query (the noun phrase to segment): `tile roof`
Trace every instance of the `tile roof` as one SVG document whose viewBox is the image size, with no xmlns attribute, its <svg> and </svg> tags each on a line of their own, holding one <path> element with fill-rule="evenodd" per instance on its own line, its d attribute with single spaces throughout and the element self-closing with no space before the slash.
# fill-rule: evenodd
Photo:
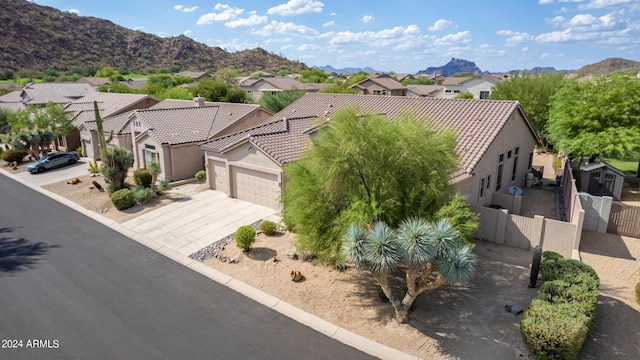
<svg viewBox="0 0 640 360">
<path fill-rule="evenodd" d="M 134 110 L 117 115 L 108 117 L 104 119 L 103 124 L 103 131 L 107 134 L 113 131 L 115 135 L 122 135 L 131 133 L 130 124 L 130 115 L 136 111 Z"/>
<path fill-rule="evenodd" d="M 385 75 L 379 76 L 372 76 L 357 83 L 349 87 L 362 87 L 361 85 L 368 81 L 374 82 L 376 84 L 386 89 L 391 90 L 402 90 L 407 88 L 399 82 Z"/>
<path fill-rule="evenodd" d="M 273 116 L 260 126 L 206 142 L 201 147 L 206 150 L 223 153 L 249 139 L 281 164 L 295 160 L 308 144 L 310 129 L 316 124 L 319 117 L 329 117 L 340 109 L 349 106 L 357 106 L 361 113 L 378 113 L 387 115 L 391 119 L 396 118 L 408 111 L 418 117 L 431 119 L 433 127 L 436 131 L 451 127 L 457 134 L 457 144 L 456 149 L 461 158 L 460 171 L 454 175 L 453 182 L 459 181 L 469 176 L 494 140 L 514 112 L 520 112 L 526 120 L 518 101 L 507 101 L 452 99 L 440 99 L 424 97 L 414 97 L 338 94 L 325 94 L 307 93 L 289 106 Z M 533 137 L 535 135 L 529 124 Z"/>
<path fill-rule="evenodd" d="M 98 92 L 88 84 L 84 83 L 44 83 L 32 83 L 25 85 L 21 93 L 23 100 L 26 104 L 45 104 L 50 101 L 57 103 L 66 103 L 84 96 L 88 94 Z"/>
<path fill-rule="evenodd" d="M 93 109 L 93 102 L 95 101 L 99 103 L 100 111 L 101 116 L 104 118 L 121 111 L 124 109 L 143 101 L 148 98 L 152 98 L 151 96 L 144 94 L 131 94 L 117 93 L 95 92 L 86 95 L 79 99 L 71 101 L 65 108 L 65 111 L 71 112 L 77 110 L 89 110 Z"/>
<path fill-rule="evenodd" d="M 407 90 L 419 96 L 429 96 L 441 91 L 443 91 L 444 88 L 440 85 L 407 85 Z"/>
<path fill-rule="evenodd" d="M 86 130 L 91 131 L 97 130 L 97 124 L 95 120 L 95 112 L 92 108 L 91 110 L 80 110 L 72 120 L 72 124 L 78 128 L 82 127 Z"/>
<path fill-rule="evenodd" d="M 197 142 L 201 142 L 209 139 L 244 117 L 229 116 L 223 112 L 221 106 L 206 106 L 200 107 L 137 110 L 131 115 L 131 119 L 136 119 L 146 124 L 149 129 L 149 135 L 162 144 L 177 144 Z"/>
<path fill-rule="evenodd" d="M 90 86 L 98 87 L 102 85 L 108 84 L 112 81 L 107 77 L 83 77 L 75 81 L 77 83 L 86 83 L 92 85 Z"/>
</svg>

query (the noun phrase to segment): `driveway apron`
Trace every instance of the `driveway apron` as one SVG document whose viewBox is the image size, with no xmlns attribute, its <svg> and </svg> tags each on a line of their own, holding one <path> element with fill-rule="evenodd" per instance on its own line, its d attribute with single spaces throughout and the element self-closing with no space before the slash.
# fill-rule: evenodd
<svg viewBox="0 0 640 360">
<path fill-rule="evenodd" d="M 122 225 L 134 232 L 149 237 L 182 254 L 187 256 L 235 232 L 240 226 L 249 225 L 264 219 L 278 222 L 277 210 L 229 197 L 221 191 L 207 190 L 194 194 L 123 223 Z"/>
</svg>

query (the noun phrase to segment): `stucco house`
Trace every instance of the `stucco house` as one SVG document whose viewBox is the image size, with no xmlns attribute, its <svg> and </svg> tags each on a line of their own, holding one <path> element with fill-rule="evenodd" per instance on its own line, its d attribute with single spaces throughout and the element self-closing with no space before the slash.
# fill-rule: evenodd
<svg viewBox="0 0 640 360">
<path fill-rule="evenodd" d="M 312 137 L 317 136 L 318 125 L 346 106 L 357 106 L 362 113 L 381 113 L 392 119 L 400 116 L 406 111 L 431 120 L 435 129 L 452 128 L 457 132 L 457 150 L 461 159 L 460 168 L 450 179 L 460 192 L 467 194 L 469 203 L 475 206 L 491 205 L 493 192 L 508 194 L 508 186 L 522 186 L 527 173 L 531 169 L 534 149 L 537 141 L 536 135 L 517 101 L 499 101 L 444 99 L 414 97 L 332 94 L 306 94 L 259 126 L 210 140 L 199 146 L 205 151 L 208 186 L 237 198 L 273 208 L 281 208 L 280 199 L 285 182 L 282 166 L 297 159 L 308 145 Z"/>
<path fill-rule="evenodd" d="M 474 99 L 488 99 L 492 91 L 495 84 L 501 80 L 497 78 L 489 75 L 477 75 L 479 76 L 467 77 L 445 77 L 442 81 L 438 81 L 437 84 L 441 84 L 444 87 L 443 98 L 455 98 L 461 93 L 467 92 L 472 94 Z"/>
<path fill-rule="evenodd" d="M 412 97 L 423 97 L 442 98 L 444 94 L 444 87 L 441 85 L 407 85 L 407 96 Z"/>
<path fill-rule="evenodd" d="M 82 155 L 95 160 L 100 160 L 100 154 L 95 122 L 94 101 L 98 104 L 100 115 L 105 124 L 110 120 L 110 117 L 115 116 L 138 109 L 145 109 L 161 101 L 149 95 L 141 94 L 128 94 L 95 92 L 87 95 L 77 100 L 72 101 L 65 105 L 65 112 L 72 113 L 72 123 L 76 129 L 69 136 L 58 138 L 58 145 L 61 149 L 68 150 L 75 150 L 82 145 Z"/>
<path fill-rule="evenodd" d="M 159 161 L 162 171 L 158 176 L 158 180 L 169 181 L 175 181 L 193 178 L 195 173 L 204 168 L 204 161 L 203 152 L 198 145 L 216 136 L 222 136 L 255 126 L 269 118 L 274 113 L 255 104 L 217 103 L 206 103 L 203 98 L 199 97 L 193 102 L 176 101 L 163 102 L 150 109 L 133 111 L 129 116 L 129 120 L 126 131 L 130 132 L 132 150 L 134 157 L 133 169 L 146 167 L 150 161 Z"/>
<path fill-rule="evenodd" d="M 31 105 L 37 107 L 43 107 L 49 102 L 60 104 L 66 104 L 71 101 L 79 99 L 86 95 L 97 92 L 93 87 L 85 83 L 46 83 L 30 83 L 25 85 L 22 89 L 11 92 L 0 97 L 0 106 L 13 111 L 17 110 L 21 110 Z"/>
<path fill-rule="evenodd" d="M 262 77 L 258 79 L 247 78 L 240 80 L 238 84 L 241 89 L 247 92 L 255 102 L 258 102 L 264 93 L 269 93 L 273 95 L 277 94 L 279 92 L 291 90 L 295 89 L 307 92 L 317 92 L 322 89 L 331 85 L 332 84 L 310 83 L 303 83 L 294 78 L 285 76 L 286 77 Z"/>
<path fill-rule="evenodd" d="M 372 75 L 365 79 L 349 87 L 351 89 L 355 91 L 359 94 L 368 95 L 380 95 L 403 96 L 407 96 L 407 88 L 403 85 L 389 76 L 384 74 L 382 75 Z"/>
</svg>

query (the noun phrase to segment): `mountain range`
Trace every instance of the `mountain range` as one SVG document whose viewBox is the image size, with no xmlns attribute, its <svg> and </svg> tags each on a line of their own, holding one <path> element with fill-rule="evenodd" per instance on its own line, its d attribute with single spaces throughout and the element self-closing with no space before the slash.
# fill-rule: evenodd
<svg viewBox="0 0 640 360">
<path fill-rule="evenodd" d="M 283 58 L 259 48 L 232 53 L 227 52 L 218 47 L 212 47 L 183 36 L 165 38 L 139 31 L 130 30 L 106 20 L 93 17 L 84 17 L 52 8 L 38 5 L 26 0 L 0 0 L 0 24 L 2 24 L 2 34 L 0 38 L 0 69 L 10 69 L 16 71 L 23 69 L 39 70 L 52 69 L 64 70 L 73 65 L 83 67 L 91 65 L 110 66 L 116 68 L 124 66 L 130 69 L 141 69 L 164 67 L 176 65 L 185 70 L 204 70 L 213 72 L 220 68 L 229 67 L 242 71 L 251 72 L 260 70 L 276 73 L 281 70 L 296 72 L 310 69 L 305 64 Z"/>
<path fill-rule="evenodd" d="M 0 38 L 0 70 L 7 69 L 18 71 L 23 69 L 40 70 L 50 69 L 65 70 L 72 66 L 110 66 L 116 68 L 123 66 L 133 70 L 144 70 L 175 65 L 185 70 L 196 70 L 214 72 L 221 68 L 229 67 L 244 72 L 264 71 L 276 73 L 282 70 L 297 72 L 311 69 L 306 64 L 296 61 L 292 61 L 259 48 L 230 53 L 218 47 L 211 47 L 182 35 L 166 38 L 125 28 L 109 21 L 93 17 L 85 17 L 36 4 L 26 0 L 0 0 L 0 23 L 2 27 Z M 610 58 L 574 71 L 558 70 L 552 67 L 536 67 L 526 70 L 514 70 L 509 73 L 524 72 L 536 73 L 545 72 L 569 72 L 577 75 L 592 74 L 602 74 L 629 69 L 640 71 L 640 62 L 617 58 Z M 491 72 L 481 70 L 473 61 L 453 58 L 446 65 L 425 68 L 416 73 L 431 75 L 435 73 L 450 76 L 460 73 L 482 74 Z M 355 73 L 362 71 L 369 73 L 382 73 L 369 67 L 360 68 L 352 67 L 338 69 L 327 65 L 314 68 L 329 72 L 344 73 Z"/>
</svg>

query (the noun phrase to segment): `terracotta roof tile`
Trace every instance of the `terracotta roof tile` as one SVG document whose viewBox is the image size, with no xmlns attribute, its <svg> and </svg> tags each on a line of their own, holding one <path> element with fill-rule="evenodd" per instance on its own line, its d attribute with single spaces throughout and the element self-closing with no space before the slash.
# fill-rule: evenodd
<svg viewBox="0 0 640 360">
<path fill-rule="evenodd" d="M 421 97 L 382 96 L 372 95 L 329 94 L 308 93 L 258 127 L 210 141 L 202 145 L 202 149 L 223 153 L 240 143 L 249 139 L 282 164 L 296 160 L 310 140 L 306 130 L 316 125 L 319 117 L 330 117 L 340 109 L 349 106 L 357 106 L 362 113 L 378 113 L 387 115 L 391 119 L 396 118 L 408 111 L 420 118 L 431 119 L 435 131 L 450 128 L 457 132 L 457 144 L 456 149 L 461 158 L 460 171 L 454 175 L 454 183 L 470 175 L 488 148 L 514 112 L 519 111 L 524 115 L 517 101 L 470 100 L 464 99 L 440 99 Z"/>
</svg>

